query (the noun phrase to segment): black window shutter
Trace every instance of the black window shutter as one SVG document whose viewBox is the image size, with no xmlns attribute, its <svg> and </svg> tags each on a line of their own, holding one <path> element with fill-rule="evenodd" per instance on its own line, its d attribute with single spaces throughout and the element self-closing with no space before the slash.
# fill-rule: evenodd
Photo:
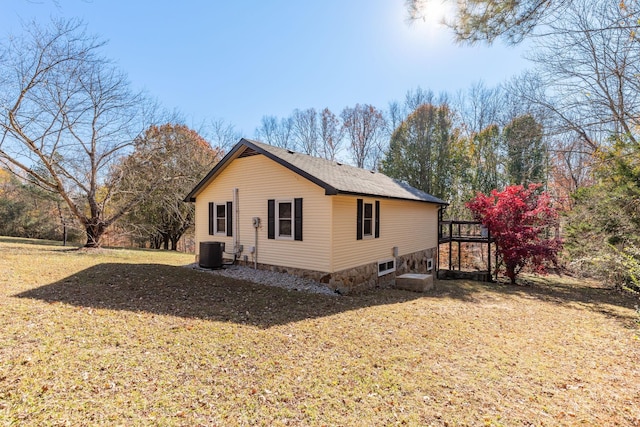
<svg viewBox="0 0 640 427">
<path fill-rule="evenodd" d="M 303 216 L 302 204 L 303 198 L 295 198 L 294 201 L 294 240 L 301 241 L 303 240 L 302 235 L 302 220 L 303 222 L 302 214 Z"/>
<path fill-rule="evenodd" d="M 375 238 L 379 238 L 380 234 L 380 201 L 375 201 Z"/>
<path fill-rule="evenodd" d="M 362 224 L 363 210 L 363 199 L 357 199 L 357 240 L 362 240 L 363 236 Z"/>
<path fill-rule="evenodd" d="M 226 201 L 226 224 L 227 228 L 226 233 L 227 236 L 232 236 L 233 234 L 233 209 L 232 202 L 228 201 L 227 203 Z"/>
<path fill-rule="evenodd" d="M 214 214 L 214 203 L 209 201 L 208 208 L 209 231 L 209 235 L 213 235 L 214 233 L 214 223 L 215 219 Z"/>
<path fill-rule="evenodd" d="M 275 239 L 275 200 L 273 199 L 269 199 L 268 202 L 268 239 Z"/>
</svg>

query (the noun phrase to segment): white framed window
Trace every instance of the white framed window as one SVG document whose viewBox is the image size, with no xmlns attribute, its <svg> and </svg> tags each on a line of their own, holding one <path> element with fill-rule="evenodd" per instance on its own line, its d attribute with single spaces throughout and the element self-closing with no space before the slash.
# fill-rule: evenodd
<svg viewBox="0 0 640 427">
<path fill-rule="evenodd" d="M 214 211 L 215 215 L 214 222 L 214 234 L 221 234 L 226 235 L 227 230 L 226 229 L 227 220 L 226 215 L 227 211 L 226 207 L 226 203 L 216 203 Z"/>
<path fill-rule="evenodd" d="M 208 216 L 209 226 L 208 235 L 223 235 L 232 236 L 232 202 L 224 202 L 220 203 L 208 202 Z"/>
<path fill-rule="evenodd" d="M 363 231 L 363 238 L 369 238 L 373 237 L 373 223 L 374 219 L 373 208 L 373 203 L 366 203 L 366 201 L 363 205 L 363 217 L 362 221 Z"/>
<path fill-rule="evenodd" d="M 390 273 L 396 271 L 396 268 L 395 259 L 388 259 L 384 260 L 378 261 L 378 276 L 382 276 Z"/>
<path fill-rule="evenodd" d="M 294 198 L 292 199 L 267 199 L 267 238 L 271 239 L 303 241 L 303 198 Z"/>
<path fill-rule="evenodd" d="M 363 199 L 356 199 L 357 222 L 356 239 L 358 240 L 376 238 L 380 238 L 380 201 L 377 200 L 373 201 L 367 201 Z"/>
<path fill-rule="evenodd" d="M 293 230 L 294 210 L 294 205 L 293 200 L 276 200 L 275 212 L 276 238 L 286 240 L 294 240 Z"/>
</svg>

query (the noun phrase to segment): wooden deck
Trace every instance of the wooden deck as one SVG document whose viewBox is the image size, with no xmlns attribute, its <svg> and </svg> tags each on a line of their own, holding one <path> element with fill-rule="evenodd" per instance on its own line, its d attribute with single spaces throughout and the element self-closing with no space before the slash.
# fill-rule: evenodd
<svg viewBox="0 0 640 427">
<path fill-rule="evenodd" d="M 440 256 L 440 246 L 444 245 L 448 245 L 448 261 L 447 265 L 441 265 L 441 257 L 438 255 L 437 276 L 438 279 L 464 279 L 488 282 L 493 280 L 492 274 L 491 245 L 495 241 L 491 236 L 491 232 L 479 222 L 475 221 L 453 220 L 442 220 L 440 217 L 438 225 L 438 238 L 439 248 L 438 252 Z M 483 253 L 486 247 L 486 269 L 464 269 L 462 265 L 462 258 L 463 244 L 469 243 L 483 245 Z M 454 262 L 454 248 L 457 261 L 458 263 Z"/>
</svg>

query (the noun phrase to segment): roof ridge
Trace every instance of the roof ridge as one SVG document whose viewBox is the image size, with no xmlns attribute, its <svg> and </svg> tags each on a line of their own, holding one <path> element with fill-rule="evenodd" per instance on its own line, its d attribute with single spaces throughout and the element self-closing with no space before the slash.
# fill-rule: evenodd
<svg viewBox="0 0 640 427">
<path fill-rule="evenodd" d="M 326 162 L 334 165 L 345 166 L 357 169 L 377 173 L 379 172 L 377 171 L 359 167 L 346 162 L 335 160 L 327 159 L 319 156 L 315 156 L 310 154 L 288 148 L 278 146 L 247 138 L 242 138 L 256 145 L 265 147 L 266 149 L 273 150 L 279 150 L 293 154 L 297 154 L 302 156 L 306 156 L 317 161 L 322 162 Z"/>
<path fill-rule="evenodd" d="M 370 170 L 328 159 L 268 144 L 263 142 L 250 139 L 242 138 L 187 196 L 184 200 L 193 201 L 202 188 L 212 180 L 232 161 L 240 156 L 248 149 L 256 150 L 257 154 L 262 154 L 284 167 L 323 188 L 326 195 L 344 194 L 418 201 L 446 205 L 446 202 L 423 191 L 415 188 L 407 183 L 390 177 L 378 171 Z"/>
</svg>

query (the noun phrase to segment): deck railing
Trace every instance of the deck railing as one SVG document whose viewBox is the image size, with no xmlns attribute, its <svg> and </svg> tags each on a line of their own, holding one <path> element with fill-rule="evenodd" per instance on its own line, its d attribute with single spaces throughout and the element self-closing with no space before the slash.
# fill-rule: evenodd
<svg viewBox="0 0 640 427">
<path fill-rule="evenodd" d="M 461 263 L 462 257 L 463 243 L 468 243 L 481 244 L 484 248 L 486 244 L 486 257 L 482 256 L 486 261 L 486 270 L 478 270 L 468 273 L 473 273 L 473 277 L 485 277 L 492 280 L 491 265 L 491 244 L 494 240 L 492 239 L 490 231 L 479 222 L 475 221 L 451 220 L 444 220 L 440 219 L 438 227 L 438 234 L 439 246 L 446 244 L 448 245 L 448 268 L 442 269 L 440 263 L 440 255 L 438 258 L 438 272 L 442 270 L 443 274 L 437 277 L 458 277 L 454 273 L 462 273 L 462 267 Z M 454 262 L 454 247 L 456 248 L 457 256 L 457 263 Z"/>
</svg>

